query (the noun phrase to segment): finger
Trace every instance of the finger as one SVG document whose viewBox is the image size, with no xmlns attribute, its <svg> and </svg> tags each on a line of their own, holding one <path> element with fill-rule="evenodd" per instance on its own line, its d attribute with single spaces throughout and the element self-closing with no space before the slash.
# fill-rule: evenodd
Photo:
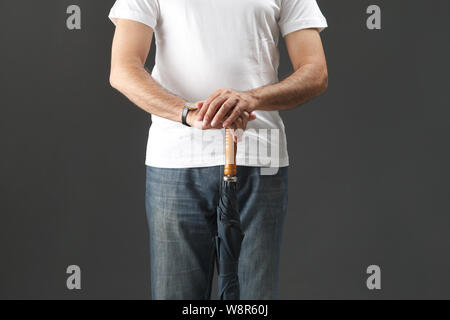
<svg viewBox="0 0 450 320">
<path fill-rule="evenodd" d="M 255 113 L 253 112 L 251 113 L 250 113 L 249 117 L 249 121 L 252 121 L 256 119 L 257 117 Z"/>
<path fill-rule="evenodd" d="M 210 125 L 211 121 L 214 117 L 217 111 L 224 102 L 228 99 L 228 95 L 221 95 L 215 98 L 210 104 L 206 113 L 203 118 L 203 121 L 204 125 Z"/>
<path fill-rule="evenodd" d="M 204 105 L 204 101 L 199 101 L 195 103 L 195 105 L 197 109 L 201 109 L 203 106 Z"/>
<path fill-rule="evenodd" d="M 202 122 L 203 120 L 203 116 L 205 112 L 206 114 L 207 108 L 207 107 L 205 103 L 206 102 L 201 102 L 200 104 L 201 106 L 199 110 L 198 115 L 197 117 L 198 121 Z"/>
<path fill-rule="evenodd" d="M 215 115 L 210 124 L 214 127 L 218 125 L 221 127 L 223 120 L 236 104 L 238 101 L 238 99 L 234 97 L 230 97 L 224 102 Z"/>
<path fill-rule="evenodd" d="M 238 118 L 238 119 L 224 128 L 229 129 L 237 129 L 239 128 L 241 124 L 240 122 L 240 118 Z"/>
<path fill-rule="evenodd" d="M 251 113 L 248 113 L 246 110 L 243 114 L 242 119 L 243 117 L 243 123 L 244 121 L 242 128 L 244 130 L 246 130 L 249 120 L 250 122 L 250 117 Z"/>
<path fill-rule="evenodd" d="M 237 129 L 237 127 L 236 123 L 232 123 L 232 124 L 225 128 L 227 129 L 231 129 L 232 130 Z"/>
<path fill-rule="evenodd" d="M 236 121 L 236 126 L 237 128 L 241 128 L 242 130 L 244 123 L 244 121 L 242 117 L 239 117 Z"/>
<path fill-rule="evenodd" d="M 202 111 L 199 116 L 200 121 L 203 121 L 205 115 L 208 109 L 211 102 L 217 97 L 221 94 L 222 90 L 220 89 L 218 89 L 210 96 L 205 100 L 203 106 L 205 107 L 204 111 L 202 108 Z"/>
<path fill-rule="evenodd" d="M 243 121 L 242 130 L 246 130 L 247 125 L 248 123 L 248 119 L 243 119 Z"/>
<path fill-rule="evenodd" d="M 223 126 L 225 127 L 229 125 L 229 124 L 234 122 L 241 114 L 244 111 L 241 105 L 238 103 L 234 108 L 232 112 L 229 117 L 225 120 Z"/>
</svg>

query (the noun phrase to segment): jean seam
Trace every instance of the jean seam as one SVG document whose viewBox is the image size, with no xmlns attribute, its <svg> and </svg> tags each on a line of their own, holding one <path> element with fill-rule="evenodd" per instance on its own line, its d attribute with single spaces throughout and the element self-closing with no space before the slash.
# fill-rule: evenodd
<svg viewBox="0 0 450 320">
<path fill-rule="evenodd" d="M 205 294 L 205 300 L 209 300 L 211 296 L 212 287 L 212 283 L 214 271 L 215 244 L 214 237 L 212 237 L 211 240 L 212 245 L 211 246 L 210 252 L 210 256 L 208 268 L 208 279 L 207 290 Z"/>
</svg>

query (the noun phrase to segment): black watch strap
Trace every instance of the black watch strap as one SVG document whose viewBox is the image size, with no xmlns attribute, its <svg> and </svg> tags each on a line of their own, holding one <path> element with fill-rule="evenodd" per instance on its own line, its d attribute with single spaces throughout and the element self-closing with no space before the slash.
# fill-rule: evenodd
<svg viewBox="0 0 450 320">
<path fill-rule="evenodd" d="M 183 109 L 182 116 L 182 124 L 187 126 L 190 127 L 190 126 L 187 122 L 187 116 L 189 112 L 196 109 L 196 107 L 185 104 Z"/>
</svg>

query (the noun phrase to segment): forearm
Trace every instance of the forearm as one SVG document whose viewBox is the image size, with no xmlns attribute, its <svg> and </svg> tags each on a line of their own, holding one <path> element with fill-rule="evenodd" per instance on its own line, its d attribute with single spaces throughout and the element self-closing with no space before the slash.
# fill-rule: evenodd
<svg viewBox="0 0 450 320">
<path fill-rule="evenodd" d="M 267 111 L 276 110 L 287 110 L 303 104 L 322 93 L 326 90 L 328 83 L 328 78 L 326 66 L 321 66 L 312 64 L 306 64 L 300 67 L 291 75 L 279 83 L 262 87 L 248 91 L 248 93 L 254 97 L 256 101 L 256 110 L 263 110 Z"/>
<path fill-rule="evenodd" d="M 149 113 L 171 120 L 180 122 L 183 106 L 185 103 L 184 99 L 169 93 L 158 83 L 152 77 L 144 68 L 138 65 L 126 65 L 113 68 L 111 72 L 110 81 L 112 86 L 119 91 L 140 108 Z"/>
</svg>

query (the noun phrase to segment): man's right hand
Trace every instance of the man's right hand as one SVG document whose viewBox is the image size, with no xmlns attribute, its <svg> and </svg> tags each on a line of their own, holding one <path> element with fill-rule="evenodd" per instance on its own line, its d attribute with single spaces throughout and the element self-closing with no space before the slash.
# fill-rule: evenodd
<svg viewBox="0 0 450 320">
<path fill-rule="evenodd" d="M 186 121 L 190 126 L 201 130 L 205 130 L 213 128 L 211 126 L 205 127 L 203 124 L 203 122 L 198 120 L 199 118 L 200 111 L 203 105 L 203 102 L 197 102 L 196 105 L 197 109 L 195 110 L 189 111 L 188 115 L 187 116 Z"/>
<path fill-rule="evenodd" d="M 249 113 L 244 111 L 241 116 L 236 119 L 232 124 L 225 128 L 232 129 L 233 136 L 236 143 L 241 136 L 242 136 L 242 132 L 246 130 L 248 122 L 252 121 L 256 119 L 256 115 L 253 113 Z M 203 102 L 197 102 L 196 105 L 197 109 L 189 112 L 186 120 L 188 124 L 192 127 L 202 130 L 216 129 L 210 125 L 204 127 L 204 122 L 201 118 L 201 109 L 203 106 Z"/>
</svg>

